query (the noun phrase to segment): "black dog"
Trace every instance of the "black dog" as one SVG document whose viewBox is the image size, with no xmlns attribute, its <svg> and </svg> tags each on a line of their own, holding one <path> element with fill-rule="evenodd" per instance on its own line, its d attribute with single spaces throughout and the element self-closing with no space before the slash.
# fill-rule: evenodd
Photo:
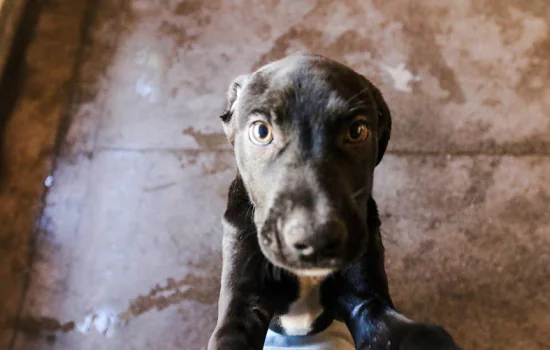
<svg viewBox="0 0 550 350">
<path fill-rule="evenodd" d="M 372 194 L 374 168 L 381 160 L 389 140 L 391 127 L 390 112 L 379 91 L 365 78 L 344 65 L 314 54 L 299 53 L 267 65 L 249 75 L 238 77 L 229 88 L 227 110 L 222 116 L 225 132 L 235 151 L 238 173 L 229 190 L 227 209 L 224 216 L 223 267 L 217 326 L 209 342 L 209 349 L 262 349 L 268 328 L 282 334 L 300 336 L 319 332 L 327 328 L 335 319 L 345 322 L 350 331 L 357 349 L 458 349 L 449 334 L 438 326 L 415 323 L 396 312 L 389 294 L 384 265 L 384 250 L 381 240 L 379 215 Z"/>
</svg>

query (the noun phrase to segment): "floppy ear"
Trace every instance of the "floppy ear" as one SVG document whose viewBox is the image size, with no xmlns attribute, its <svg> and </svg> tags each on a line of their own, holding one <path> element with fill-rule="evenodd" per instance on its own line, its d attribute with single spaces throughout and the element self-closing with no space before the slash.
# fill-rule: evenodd
<svg viewBox="0 0 550 350">
<path fill-rule="evenodd" d="M 391 130 L 391 116 L 390 111 L 381 93 L 378 88 L 371 84 L 372 88 L 372 92 L 377 106 L 379 119 L 378 122 L 378 145 L 377 166 L 382 159 L 387 147 L 390 138 Z"/>
<path fill-rule="evenodd" d="M 241 91 L 245 84 L 247 79 L 247 75 L 241 75 L 234 79 L 230 85 L 227 94 L 227 105 L 223 113 L 220 117 L 221 118 L 225 134 L 228 141 L 233 145 L 234 143 L 234 138 L 236 130 L 236 121 L 233 117 L 234 111 L 234 107 L 235 103 L 239 97 Z"/>
</svg>

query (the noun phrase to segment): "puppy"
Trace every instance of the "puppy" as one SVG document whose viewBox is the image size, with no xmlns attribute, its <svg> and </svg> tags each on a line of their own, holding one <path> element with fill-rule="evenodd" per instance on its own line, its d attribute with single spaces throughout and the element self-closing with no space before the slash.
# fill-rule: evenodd
<svg viewBox="0 0 550 350">
<path fill-rule="evenodd" d="M 306 336 L 321 332 L 337 320 L 345 323 L 351 334 L 356 349 L 449 350 L 458 348 L 448 333 L 439 326 L 415 323 L 395 311 L 388 289 L 378 211 L 372 195 L 374 168 L 382 159 L 390 137 L 391 125 L 390 112 L 379 90 L 364 77 L 338 62 L 311 53 L 298 53 L 267 65 L 249 75 L 237 77 L 229 88 L 227 109 L 221 117 L 228 140 L 233 146 L 239 172 L 229 188 L 227 208 L 223 220 L 223 264 L 217 326 L 209 342 L 209 350 L 234 349 L 262 349 L 268 331 L 290 336 Z"/>
</svg>

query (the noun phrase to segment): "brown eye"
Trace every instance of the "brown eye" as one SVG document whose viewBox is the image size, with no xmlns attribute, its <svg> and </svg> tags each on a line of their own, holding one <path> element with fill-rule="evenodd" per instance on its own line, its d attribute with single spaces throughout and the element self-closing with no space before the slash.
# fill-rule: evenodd
<svg viewBox="0 0 550 350">
<path fill-rule="evenodd" d="M 362 117 L 356 117 L 351 124 L 348 131 L 347 138 L 348 142 L 357 143 L 367 140 L 369 136 L 369 128 L 368 130 L 366 119 Z"/>
<path fill-rule="evenodd" d="M 263 146 L 269 144 L 273 140 L 272 129 L 270 125 L 266 122 L 262 121 L 256 121 L 251 124 L 249 131 L 249 137 L 251 141 L 257 145 Z"/>
</svg>

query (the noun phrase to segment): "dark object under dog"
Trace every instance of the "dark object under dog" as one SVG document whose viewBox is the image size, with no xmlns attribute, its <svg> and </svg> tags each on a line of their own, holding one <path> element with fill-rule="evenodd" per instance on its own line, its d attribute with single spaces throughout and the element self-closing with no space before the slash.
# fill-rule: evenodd
<svg viewBox="0 0 550 350">
<path fill-rule="evenodd" d="M 227 209 L 224 216 L 223 266 L 217 326 L 209 342 L 209 349 L 262 349 L 268 329 L 290 336 L 304 336 L 324 330 L 336 319 L 345 322 L 350 331 L 357 349 L 433 349 L 443 350 L 458 349 L 449 334 L 441 327 L 413 322 L 395 311 L 388 289 L 378 211 L 372 193 L 374 167 L 381 161 L 390 137 L 391 125 L 390 112 L 379 90 L 364 77 L 338 62 L 314 54 L 298 53 L 267 65 L 249 75 L 238 77 L 229 87 L 227 111 L 221 116 L 228 140 L 233 145 L 239 171 L 229 190 Z"/>
</svg>

